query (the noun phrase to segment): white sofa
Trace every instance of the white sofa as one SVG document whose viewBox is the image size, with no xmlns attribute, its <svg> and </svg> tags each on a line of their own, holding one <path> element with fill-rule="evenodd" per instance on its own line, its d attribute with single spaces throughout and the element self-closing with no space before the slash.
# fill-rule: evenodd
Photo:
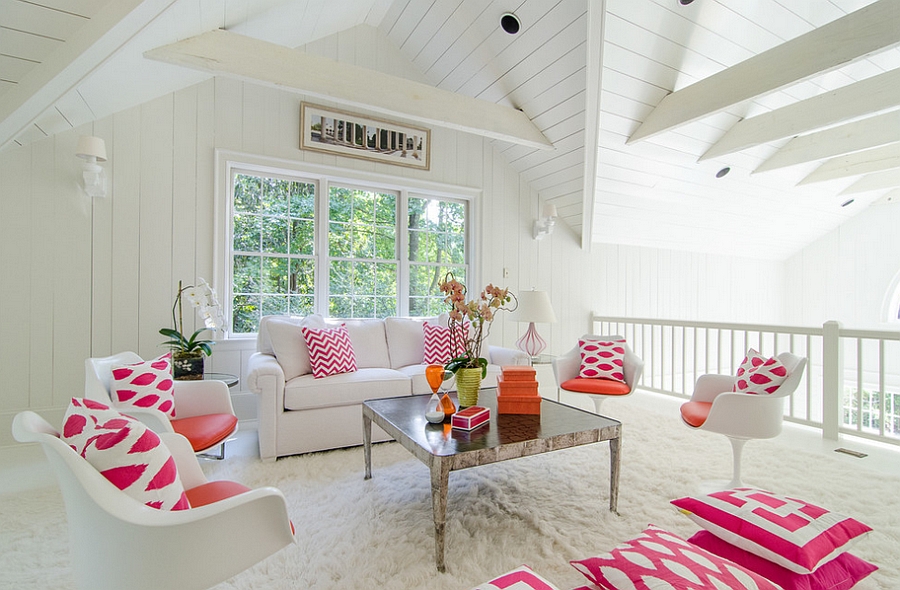
<svg viewBox="0 0 900 590">
<path fill-rule="evenodd" d="M 260 455 L 263 460 L 273 460 L 277 457 L 363 444 L 361 402 L 371 399 L 430 393 L 430 388 L 425 379 L 423 322 L 427 321 L 447 326 L 445 314 L 439 318 L 334 319 L 324 320 L 319 314 L 302 318 L 289 316 L 267 316 L 262 318 L 257 339 L 257 351 L 250 357 L 248 365 L 248 383 L 250 390 L 259 395 L 258 420 Z M 320 328 L 341 324 L 346 324 L 356 358 L 358 371 L 316 378 L 311 373 L 308 351 L 302 336 L 301 326 Z M 520 351 L 487 345 L 489 366 L 483 386 L 494 386 L 502 365 L 530 365 L 529 355 Z M 390 440 L 388 435 L 373 424 L 373 441 Z"/>
</svg>

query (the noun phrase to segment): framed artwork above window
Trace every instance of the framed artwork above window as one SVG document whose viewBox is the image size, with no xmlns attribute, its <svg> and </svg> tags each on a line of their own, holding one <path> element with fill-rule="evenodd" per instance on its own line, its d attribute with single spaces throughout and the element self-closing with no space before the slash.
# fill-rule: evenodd
<svg viewBox="0 0 900 590">
<path fill-rule="evenodd" d="M 377 119 L 308 103 L 301 103 L 300 149 L 316 151 L 424 170 L 430 170 L 430 131 L 426 129 Z"/>
</svg>

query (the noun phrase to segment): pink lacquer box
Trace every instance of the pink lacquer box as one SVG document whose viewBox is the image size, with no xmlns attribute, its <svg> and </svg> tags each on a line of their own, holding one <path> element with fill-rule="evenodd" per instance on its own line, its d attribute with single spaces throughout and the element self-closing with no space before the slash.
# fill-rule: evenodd
<svg viewBox="0 0 900 590">
<path fill-rule="evenodd" d="M 453 428 L 457 428 L 465 430 L 471 430 L 489 421 L 490 417 L 490 411 L 487 407 L 472 406 L 461 410 L 453 414 L 451 423 Z"/>
</svg>

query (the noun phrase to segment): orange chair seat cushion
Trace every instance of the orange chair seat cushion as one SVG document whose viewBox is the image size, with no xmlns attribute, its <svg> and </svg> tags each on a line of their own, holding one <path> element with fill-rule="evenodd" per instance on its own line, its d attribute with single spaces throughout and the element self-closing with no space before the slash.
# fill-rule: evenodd
<svg viewBox="0 0 900 590">
<path fill-rule="evenodd" d="M 680 409 L 683 420 L 688 424 L 694 427 L 699 427 L 704 424 L 709 414 L 712 404 L 709 402 L 687 402 L 682 405 Z"/>
<path fill-rule="evenodd" d="M 191 508 L 196 508 L 217 502 L 252 490 L 248 487 L 236 482 L 223 480 L 206 483 L 186 491 L 185 493 Z M 292 521 L 290 521 L 291 533 L 295 535 L 295 528 Z"/>
<path fill-rule="evenodd" d="M 210 414 L 206 415 L 172 420 L 171 423 L 174 431 L 186 437 L 190 442 L 195 452 L 209 449 L 223 442 L 234 430 L 237 424 L 237 417 L 231 414 Z"/>
<path fill-rule="evenodd" d="M 609 395 L 625 395 L 631 392 L 628 384 L 615 380 L 603 378 L 585 378 L 577 377 L 563 382 L 560 386 L 563 390 L 588 394 Z"/>
<path fill-rule="evenodd" d="M 209 482 L 185 491 L 192 509 L 217 502 L 252 490 L 248 487 L 236 482 L 223 480 Z"/>
</svg>

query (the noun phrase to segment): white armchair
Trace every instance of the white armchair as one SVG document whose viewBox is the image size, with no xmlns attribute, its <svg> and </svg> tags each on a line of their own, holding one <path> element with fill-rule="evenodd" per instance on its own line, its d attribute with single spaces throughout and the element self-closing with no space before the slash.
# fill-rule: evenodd
<svg viewBox="0 0 900 590">
<path fill-rule="evenodd" d="M 177 433 L 160 433 L 160 437 L 175 459 L 179 477 L 194 508 L 177 511 L 159 510 L 147 506 L 120 490 L 63 441 L 56 430 L 35 412 L 25 411 L 14 417 L 12 429 L 15 440 L 25 443 L 40 443 L 59 482 L 66 508 L 73 570 L 77 587 L 87 589 L 156 589 L 160 588 L 205 589 L 230 578 L 293 542 L 294 538 L 283 494 L 277 488 L 267 487 L 252 490 L 234 482 L 207 482 L 188 441 Z"/>
<path fill-rule="evenodd" d="M 127 413 L 145 424 L 157 433 L 176 432 L 186 437 L 196 453 L 205 453 L 217 447 L 221 447 L 219 455 L 215 458 L 223 459 L 225 455 L 225 442 L 238 430 L 238 421 L 233 408 L 227 385 L 223 382 L 214 380 L 199 380 L 195 381 L 176 381 L 174 390 L 175 404 L 175 418 L 170 419 L 166 414 L 154 408 L 141 409 L 128 407 Z M 128 351 L 107 357 L 87 359 L 85 363 L 85 397 L 105 404 L 115 406 L 110 390 L 111 373 L 114 367 L 142 362 L 142 358 L 133 352 Z"/>
<path fill-rule="evenodd" d="M 774 438 L 781 432 L 786 398 L 790 397 L 796 389 L 803 375 L 808 360 L 785 351 L 777 357 L 789 372 L 786 380 L 770 395 L 758 395 L 731 392 L 736 381 L 734 376 L 710 374 L 699 376 L 691 400 L 682 405 L 680 411 L 683 422 L 692 429 L 705 430 L 725 435 L 731 443 L 733 454 L 733 476 L 727 487 L 741 487 L 741 458 L 743 446 L 748 440 Z"/>
<path fill-rule="evenodd" d="M 625 383 L 621 383 L 606 379 L 579 378 L 581 362 L 580 347 L 577 345 L 565 354 L 554 359 L 552 365 L 555 379 L 559 390 L 587 395 L 594 402 L 596 414 L 599 414 L 602 402 L 609 397 L 623 397 L 633 393 L 641 377 L 643 369 L 643 360 L 634 353 L 626 343 L 623 364 Z M 582 339 L 624 340 L 621 336 L 610 336 L 584 335 Z"/>
</svg>

